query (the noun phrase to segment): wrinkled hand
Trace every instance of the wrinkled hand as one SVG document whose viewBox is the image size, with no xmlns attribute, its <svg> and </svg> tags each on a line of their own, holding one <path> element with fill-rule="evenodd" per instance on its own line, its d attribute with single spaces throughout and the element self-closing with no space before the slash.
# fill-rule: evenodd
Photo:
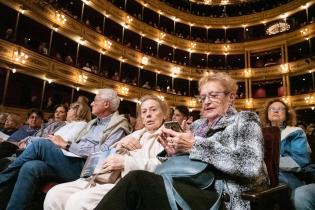
<svg viewBox="0 0 315 210">
<path fill-rule="evenodd" d="M 104 170 L 104 172 L 107 172 L 116 170 L 120 170 L 124 169 L 124 157 L 123 155 L 115 154 L 113 155 L 111 155 L 107 158 L 105 160 L 102 166 L 102 167 Z"/>
<path fill-rule="evenodd" d="M 195 141 L 194 137 L 191 131 L 189 130 L 185 130 L 185 132 L 177 132 L 170 129 L 164 128 L 163 127 L 160 137 L 163 141 L 159 141 L 165 149 L 168 154 L 171 155 L 178 153 L 190 153 L 191 150 Z"/>
<path fill-rule="evenodd" d="M 66 148 L 67 144 L 67 143 L 61 136 L 57 135 L 48 135 L 47 138 L 55 144 L 60 147 L 64 149 Z"/>
<path fill-rule="evenodd" d="M 140 149 L 141 147 L 141 145 L 138 139 L 135 138 L 130 136 L 128 136 L 122 139 L 117 143 L 117 147 L 116 147 L 117 149 L 124 148 L 130 151 L 137 150 L 135 149 Z"/>
<path fill-rule="evenodd" d="M 192 123 L 187 120 L 183 120 L 182 124 L 181 125 L 182 130 L 185 132 L 189 132 L 190 130 L 191 124 Z"/>
<path fill-rule="evenodd" d="M 25 139 L 24 139 L 20 141 L 19 140 L 18 145 L 19 149 L 25 149 L 27 144 L 27 140 Z"/>
<path fill-rule="evenodd" d="M 164 137 L 161 135 L 160 135 L 157 140 L 163 147 L 166 152 L 168 156 L 172 156 L 176 154 L 176 152 L 175 148 L 169 145 L 167 141 L 166 137 Z"/>
</svg>

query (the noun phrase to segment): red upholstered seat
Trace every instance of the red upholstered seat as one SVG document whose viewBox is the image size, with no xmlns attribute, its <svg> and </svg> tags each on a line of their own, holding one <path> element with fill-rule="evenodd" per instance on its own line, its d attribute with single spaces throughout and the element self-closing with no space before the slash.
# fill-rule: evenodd
<svg viewBox="0 0 315 210">
<path fill-rule="evenodd" d="M 53 182 L 47 182 L 49 183 L 45 183 L 45 184 L 41 186 L 41 192 L 45 193 L 45 194 L 53 187 L 59 183 Z"/>
</svg>

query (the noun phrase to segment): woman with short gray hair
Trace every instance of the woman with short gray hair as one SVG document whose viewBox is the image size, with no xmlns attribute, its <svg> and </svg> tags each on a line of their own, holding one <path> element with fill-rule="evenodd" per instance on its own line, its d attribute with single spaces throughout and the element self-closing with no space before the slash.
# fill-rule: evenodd
<svg viewBox="0 0 315 210">
<path fill-rule="evenodd" d="M 236 95 L 237 86 L 235 81 L 228 75 L 224 73 L 214 73 L 202 78 L 199 83 L 200 96 L 199 98 L 202 105 L 203 118 L 194 122 L 191 126 L 191 130 L 187 129 L 183 132 L 177 132 L 170 129 L 163 128 L 160 137 L 160 142 L 163 146 L 165 150 L 165 158 L 179 154 L 188 153 L 190 159 L 197 160 L 208 163 L 214 169 L 213 171 L 218 179 L 211 188 L 204 190 L 190 184 L 181 182 L 180 180 L 174 180 L 173 186 L 183 198 L 191 209 L 209 209 L 215 203 L 222 188 L 220 182 L 223 181 L 223 192 L 226 196 L 222 199 L 222 205 L 231 210 L 250 210 L 250 202 L 241 199 L 241 194 L 243 191 L 250 190 L 260 187 L 266 187 L 268 184 L 268 179 L 263 157 L 263 138 L 259 119 L 256 113 L 247 111 L 237 112 L 232 105 Z M 128 209 L 138 210 L 142 209 L 159 210 L 161 209 L 166 210 L 173 209 L 169 201 L 173 201 L 167 194 L 162 176 L 144 171 L 135 171 L 130 173 L 126 176 L 107 194 L 96 208 L 96 210 L 107 209 L 123 210 Z M 185 164 L 181 167 L 185 168 Z"/>
</svg>

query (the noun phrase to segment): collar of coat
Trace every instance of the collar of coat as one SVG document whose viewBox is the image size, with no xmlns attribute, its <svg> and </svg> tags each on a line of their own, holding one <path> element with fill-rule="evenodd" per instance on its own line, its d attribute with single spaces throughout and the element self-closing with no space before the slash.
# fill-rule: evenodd
<svg viewBox="0 0 315 210">
<path fill-rule="evenodd" d="M 222 115 L 218 121 L 210 128 L 209 129 L 206 135 L 206 136 L 210 136 L 214 133 L 221 130 L 225 129 L 226 127 L 234 122 L 235 118 L 235 117 L 237 113 L 236 109 L 233 107 L 229 107 L 226 113 Z M 204 119 L 200 119 L 198 124 L 201 125 L 204 123 L 208 123 L 208 119 L 206 118 L 202 118 Z"/>
</svg>

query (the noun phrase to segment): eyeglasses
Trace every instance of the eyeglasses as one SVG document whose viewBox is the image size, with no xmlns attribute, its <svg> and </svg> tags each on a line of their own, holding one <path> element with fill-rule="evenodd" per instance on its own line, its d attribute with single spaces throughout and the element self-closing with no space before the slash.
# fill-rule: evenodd
<svg viewBox="0 0 315 210">
<path fill-rule="evenodd" d="M 200 95 L 198 98 L 199 102 L 203 103 L 207 100 L 206 99 L 213 101 L 211 102 L 219 102 L 222 98 L 223 95 L 226 95 L 230 92 L 226 92 L 227 91 L 223 92 L 210 92 L 206 94 L 208 95 Z"/>
<path fill-rule="evenodd" d="M 268 110 L 272 112 L 284 112 L 287 110 L 283 107 L 269 107 Z"/>
</svg>

